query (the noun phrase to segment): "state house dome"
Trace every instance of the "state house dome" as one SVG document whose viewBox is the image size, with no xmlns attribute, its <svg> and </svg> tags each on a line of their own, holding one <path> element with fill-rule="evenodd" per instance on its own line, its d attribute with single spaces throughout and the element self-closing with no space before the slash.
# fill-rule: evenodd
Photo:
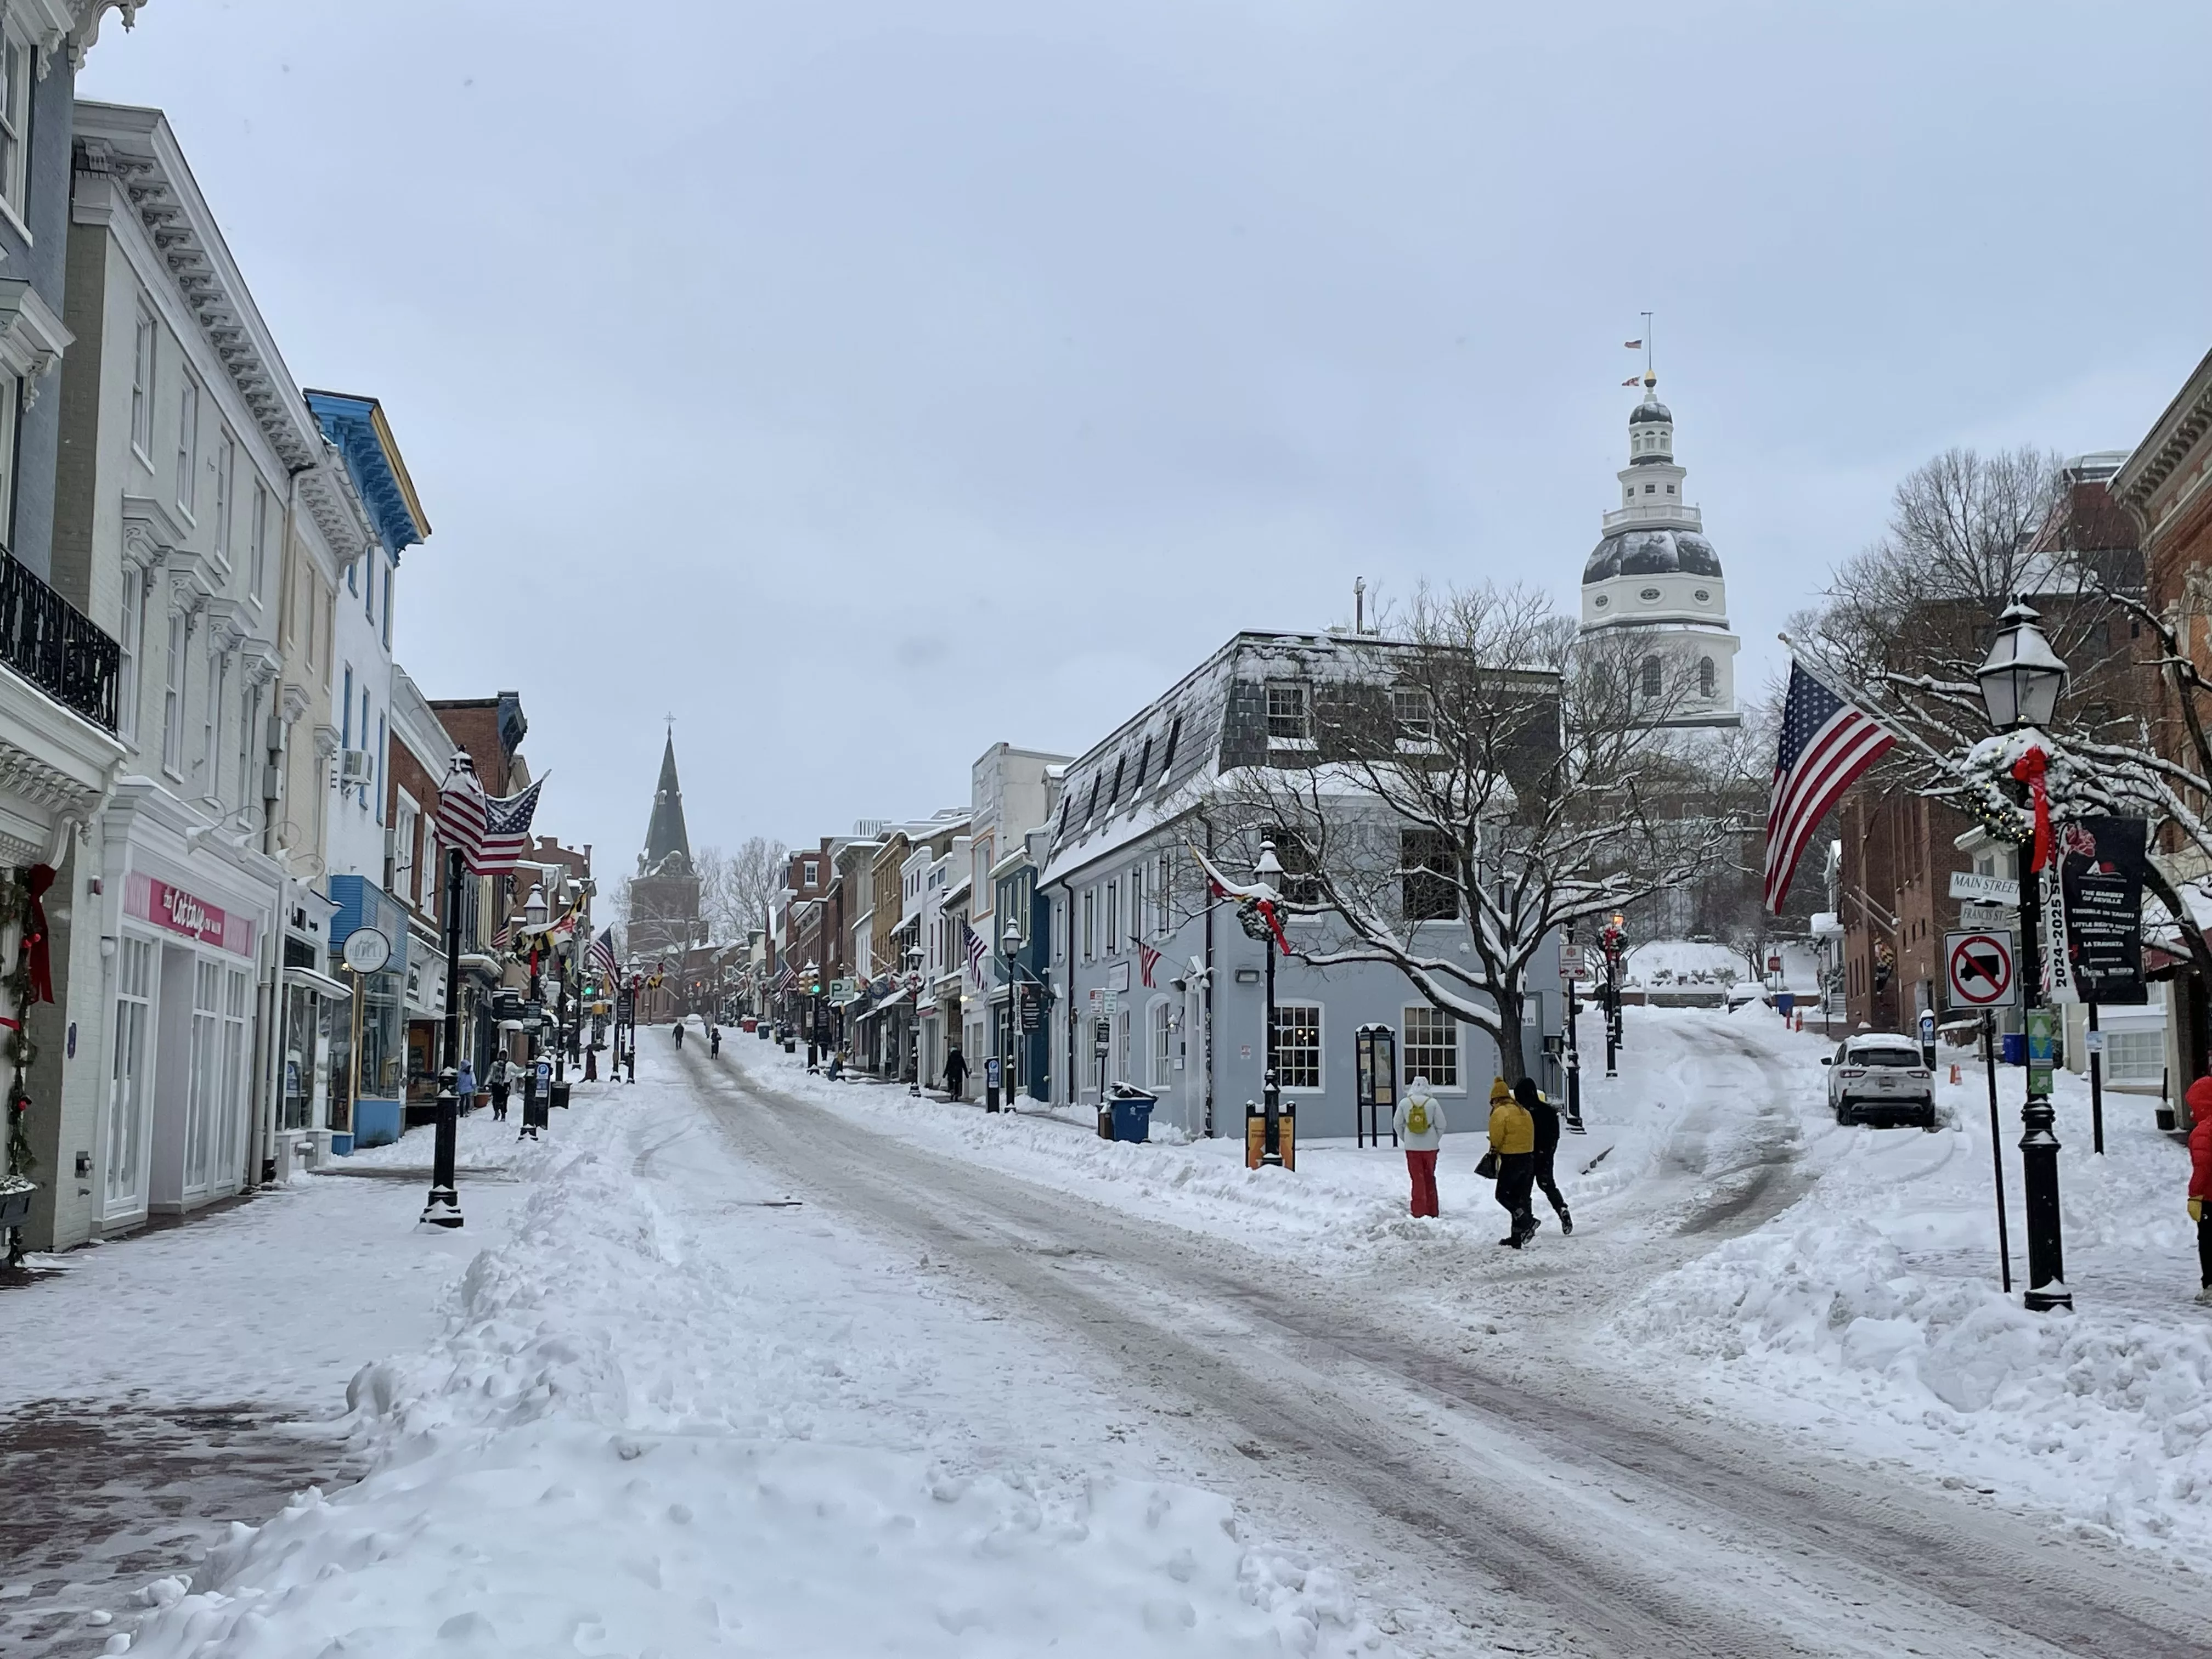
<svg viewBox="0 0 2212 1659">
<path fill-rule="evenodd" d="M 1589 557 L 1582 579 L 1585 585 L 1626 575 L 1683 574 L 1718 579 L 1723 574 L 1711 542 L 1698 532 L 1680 527 L 1638 527 L 1619 530 L 1604 536 Z"/>
</svg>

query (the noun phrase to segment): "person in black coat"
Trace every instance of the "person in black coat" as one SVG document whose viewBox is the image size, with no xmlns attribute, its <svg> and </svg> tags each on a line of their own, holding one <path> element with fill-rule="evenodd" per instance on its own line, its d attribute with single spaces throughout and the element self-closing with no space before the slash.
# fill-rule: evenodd
<svg viewBox="0 0 2212 1659">
<path fill-rule="evenodd" d="M 954 1100 L 964 1099 L 964 1082 L 969 1072 L 969 1066 L 958 1045 L 949 1048 L 944 1067 L 945 1087 Z"/>
<path fill-rule="evenodd" d="M 1543 1192 L 1559 1216 L 1563 1234 L 1571 1235 L 1573 1229 L 1572 1217 L 1555 1181 L 1554 1159 L 1561 1133 L 1561 1120 L 1557 1109 L 1543 1098 L 1532 1079 L 1523 1077 L 1515 1086 L 1515 1098 L 1529 1112 L 1535 1128 L 1534 1185 Z M 1528 1224 L 1532 1232 L 1536 1224 L 1532 1215 Z"/>
</svg>

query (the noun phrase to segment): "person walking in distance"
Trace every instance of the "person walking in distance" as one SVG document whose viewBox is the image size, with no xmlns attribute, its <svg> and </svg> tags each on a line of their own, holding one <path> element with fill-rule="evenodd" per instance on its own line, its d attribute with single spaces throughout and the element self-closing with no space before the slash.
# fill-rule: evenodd
<svg viewBox="0 0 2212 1659">
<path fill-rule="evenodd" d="M 456 1092 L 459 1113 L 465 1115 L 475 1105 L 476 1084 L 471 1062 L 464 1056 L 457 1068 L 456 1081 Z"/>
<path fill-rule="evenodd" d="M 1534 1125 L 1530 1115 L 1500 1079 L 1493 1081 L 1489 1131 L 1490 1146 L 1497 1167 L 1495 1197 L 1510 1218 L 1508 1236 L 1498 1241 L 1499 1245 L 1520 1249 L 1535 1228 L 1528 1208 L 1534 1161 Z"/>
<path fill-rule="evenodd" d="M 1528 1111 L 1534 1125 L 1534 1140 L 1532 1171 L 1533 1187 L 1541 1189 L 1559 1218 L 1562 1234 L 1571 1235 L 1573 1230 L 1572 1217 L 1556 1182 L 1553 1164 L 1561 1131 L 1560 1115 L 1555 1107 L 1544 1098 L 1532 1078 L 1524 1077 L 1514 1088 L 1515 1098 Z M 1539 1224 L 1533 1214 L 1533 1191 L 1526 1197 L 1530 1216 L 1528 1228 L 1532 1234 Z"/>
<path fill-rule="evenodd" d="M 675 1023 L 673 1031 L 675 1045 L 679 1051 L 682 1048 L 684 1036 L 684 1024 L 680 1017 Z"/>
<path fill-rule="evenodd" d="M 720 1036 L 719 1026 L 710 1025 L 708 1029 L 708 1036 L 710 1053 L 710 1057 L 718 1057 L 720 1046 Z"/>
<path fill-rule="evenodd" d="M 1393 1127 L 1406 1154 L 1411 1188 L 1410 1214 L 1416 1218 L 1437 1218 L 1439 1213 L 1435 1174 L 1437 1154 L 1446 1127 L 1445 1118 L 1425 1077 L 1417 1077 L 1401 1099 L 1394 1113 Z"/>
<path fill-rule="evenodd" d="M 949 1048 L 944 1067 L 945 1087 L 952 1100 L 964 1100 L 964 1082 L 969 1068 L 958 1045 L 955 1044 Z"/>
<path fill-rule="evenodd" d="M 509 1060 L 502 1054 L 495 1060 L 490 1069 L 489 1081 L 494 1121 L 505 1121 L 507 1117 L 511 1078 Z"/>
<path fill-rule="evenodd" d="M 2185 1099 L 2191 1115 L 2192 1125 L 2188 1142 L 2192 1164 L 2186 1205 L 2191 1219 L 2196 1224 L 2202 1285 L 2197 1302 L 2212 1304 L 2212 1078 L 2200 1079 L 2190 1086 Z"/>
</svg>

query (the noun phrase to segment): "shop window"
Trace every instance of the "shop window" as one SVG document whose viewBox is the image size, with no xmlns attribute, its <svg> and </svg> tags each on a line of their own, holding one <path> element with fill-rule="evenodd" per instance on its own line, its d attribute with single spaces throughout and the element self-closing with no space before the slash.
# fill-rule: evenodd
<svg viewBox="0 0 2212 1659">
<path fill-rule="evenodd" d="M 1322 1009 L 1317 1005 L 1278 1005 L 1275 1023 L 1275 1054 L 1279 1087 L 1284 1090 L 1319 1091 L 1322 1087 Z"/>
<path fill-rule="evenodd" d="M 1425 1077 L 1437 1089 L 1460 1088 L 1459 1061 L 1459 1024 L 1453 1017 L 1426 1004 L 1405 1007 L 1402 1012 L 1401 1052 L 1404 1079 L 1409 1085 L 1415 1078 Z"/>
<path fill-rule="evenodd" d="M 1148 1012 L 1150 1066 L 1149 1086 L 1156 1091 L 1170 1088 L 1173 1080 L 1173 1030 L 1170 1003 L 1163 1000 L 1152 1004 Z"/>
</svg>

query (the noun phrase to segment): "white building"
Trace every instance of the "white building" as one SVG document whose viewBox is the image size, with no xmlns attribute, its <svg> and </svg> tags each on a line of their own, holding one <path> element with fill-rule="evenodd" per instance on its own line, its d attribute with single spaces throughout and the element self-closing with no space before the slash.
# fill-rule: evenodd
<svg viewBox="0 0 2212 1659">
<path fill-rule="evenodd" d="M 1734 665 L 1740 641 L 1729 629 L 1724 580 L 1717 553 L 1704 534 L 1700 511 L 1685 498 L 1686 471 L 1674 460 L 1673 416 L 1656 396 L 1656 375 L 1645 374 L 1645 397 L 1630 414 L 1630 464 L 1620 472 L 1620 505 L 1603 515 L 1603 537 L 1589 558 L 1583 575 L 1581 627 L 1584 636 L 1632 641 L 1630 667 L 1639 696 L 1668 701 L 1664 726 L 1692 727 L 1733 726 L 1741 723 L 1735 699 Z"/>
<path fill-rule="evenodd" d="M 67 319 L 79 348 L 66 364 L 61 394 L 64 460 L 56 481 L 57 544 L 83 565 L 94 614 L 116 632 L 121 773 L 99 829 L 97 866 L 80 900 L 100 917 L 72 939 L 71 1006 L 76 1040 L 63 1094 L 64 1140 L 86 1172 L 55 1221 L 60 1245 L 216 1200 L 254 1182 L 274 1146 L 271 1027 L 279 1018 L 286 920 L 304 908 L 276 845 L 291 729 L 278 686 L 285 549 L 303 546 L 327 562 L 368 534 L 364 507 L 292 380 L 160 112 L 84 103 L 77 107 Z M 336 985 L 317 974 L 301 994 L 309 1010 Z"/>
</svg>

